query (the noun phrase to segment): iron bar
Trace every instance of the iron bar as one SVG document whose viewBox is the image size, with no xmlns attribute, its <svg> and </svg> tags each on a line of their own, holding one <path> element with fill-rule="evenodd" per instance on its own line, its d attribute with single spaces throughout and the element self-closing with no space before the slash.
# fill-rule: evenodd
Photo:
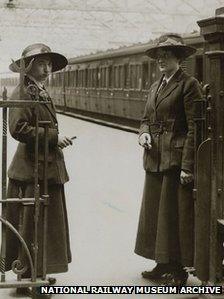
<svg viewBox="0 0 224 299">
<path fill-rule="evenodd" d="M 43 206 L 43 258 L 42 262 L 43 268 L 42 278 L 46 280 L 46 274 L 47 256 L 47 231 L 48 225 L 47 221 L 48 217 L 48 206 L 49 202 L 48 187 L 48 178 L 47 174 L 48 162 L 48 154 L 49 150 L 48 139 L 48 134 L 50 121 L 44 123 L 45 134 L 44 135 L 44 172 L 43 176 L 44 180 L 44 193 L 42 196 L 45 200 Z"/>
<path fill-rule="evenodd" d="M 39 105 L 40 104 L 44 104 L 49 103 L 51 102 L 43 102 L 45 103 L 40 102 L 40 103 L 32 101 L 27 100 L 23 101 L 10 101 L 10 100 L 6 102 L 4 101 L 0 101 L 0 107 L 6 108 L 5 107 L 19 108 L 28 107 L 35 107 Z"/>
<path fill-rule="evenodd" d="M 26 244 L 26 243 L 22 237 L 12 224 L 5 219 L 1 217 L 0 216 L 0 221 L 12 231 L 17 237 L 20 241 L 26 253 L 29 260 L 30 265 L 31 269 L 31 276 L 34 271 L 34 267 L 31 255 L 29 250 Z M 33 282 L 33 278 L 32 276 L 32 280 Z"/>
<path fill-rule="evenodd" d="M 35 203 L 35 198 L 21 198 L 23 199 L 15 198 L 7 198 L 7 204 L 12 203 Z M 43 198 L 39 198 L 39 201 L 42 202 L 45 200 Z M 1 199 L 3 200 L 0 200 L 0 203 L 5 203 L 5 200 Z"/>
<path fill-rule="evenodd" d="M 36 287 L 40 286 L 49 285 L 49 281 L 47 280 L 38 279 L 34 282 L 31 282 L 30 279 L 24 279 L 21 281 L 7 280 L 7 282 L 3 284 L 2 285 L 0 281 L 0 288 L 10 288 L 27 287 Z"/>
<path fill-rule="evenodd" d="M 2 111 L 2 122 L 3 127 L 2 128 L 2 198 L 3 202 L 2 207 L 2 218 L 5 219 L 6 217 L 6 206 L 4 202 L 7 198 L 7 109 L 5 106 Z M 1 259 L 0 263 L 1 267 L 1 282 L 5 282 L 5 270 L 6 250 L 6 228 L 3 224 L 2 227 L 2 234 L 1 255 Z M 3 96 L 2 94 L 4 103 L 7 99 L 7 91 L 4 87 Z"/>
<path fill-rule="evenodd" d="M 36 118 L 35 129 L 35 158 L 34 177 L 35 177 L 34 184 L 35 209 L 34 216 L 34 242 L 33 246 L 34 256 L 34 281 L 36 280 L 37 276 L 37 269 L 38 249 L 38 224 L 39 218 L 40 200 L 39 202 L 40 189 L 38 177 L 38 160 L 39 142 L 39 138 L 38 134 L 39 128 L 39 111 L 38 106 L 36 106 L 35 111 Z M 39 100 L 38 99 L 36 94 L 35 100 Z"/>
</svg>

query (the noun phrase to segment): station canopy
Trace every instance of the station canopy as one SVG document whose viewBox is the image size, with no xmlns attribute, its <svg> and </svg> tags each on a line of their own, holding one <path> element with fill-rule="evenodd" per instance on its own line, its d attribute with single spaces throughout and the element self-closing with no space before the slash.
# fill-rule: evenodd
<svg viewBox="0 0 224 299">
<path fill-rule="evenodd" d="M 40 42 L 45 43 L 51 47 L 54 51 L 58 51 L 69 58 L 114 48 L 117 48 L 151 40 L 166 32 L 175 32 L 183 34 L 200 31 L 196 21 L 206 18 L 214 16 L 216 9 L 224 6 L 224 0 L 37 0 L 0 0 L 0 73 L 8 72 L 8 66 L 11 62 L 11 58 L 16 59 L 20 57 L 23 49 L 30 44 Z"/>
</svg>

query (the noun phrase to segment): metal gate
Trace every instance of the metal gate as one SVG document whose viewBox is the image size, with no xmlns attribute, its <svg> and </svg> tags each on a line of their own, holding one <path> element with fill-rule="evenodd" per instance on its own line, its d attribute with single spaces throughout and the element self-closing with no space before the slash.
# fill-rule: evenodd
<svg viewBox="0 0 224 299">
<path fill-rule="evenodd" d="M 2 197 L 0 200 L 2 207 L 2 212 L 0 217 L 1 227 L 1 242 L 0 265 L 0 271 L 1 275 L 0 288 L 8 288 L 33 287 L 33 297 L 35 297 L 35 287 L 42 285 L 49 285 L 50 283 L 46 276 L 46 261 L 47 233 L 48 193 L 47 167 L 48 155 L 48 127 L 50 122 L 46 121 L 40 121 L 38 116 L 39 106 L 43 104 L 43 102 L 39 102 L 37 86 L 33 85 L 29 86 L 29 92 L 34 100 L 23 100 L 24 84 L 24 75 L 27 70 L 25 67 L 24 61 L 22 61 L 19 71 L 20 73 L 20 100 L 16 101 L 10 101 L 7 97 L 7 90 L 4 89 L 0 103 L 0 107 L 2 110 Z M 16 108 L 29 107 L 33 107 L 35 115 L 35 149 L 34 182 L 34 197 L 30 198 L 7 198 L 7 112 L 8 108 Z M 11 231 L 18 239 L 20 243 L 20 246 L 17 259 L 13 261 L 11 268 L 15 275 L 15 279 L 11 280 L 7 279 L 5 271 L 6 253 L 6 239 L 7 231 Z M 22 233 L 24 208 L 28 205 L 32 205 L 34 208 L 33 221 L 34 225 L 33 230 L 33 245 L 31 251 Z M 38 175 L 38 131 L 40 124 L 44 129 L 44 177 L 43 182 L 44 190 L 44 194 L 40 194 Z M 37 277 L 37 260 L 39 247 L 38 240 L 38 223 L 43 220 L 43 239 L 42 250 L 43 254 L 42 263 L 42 273 L 41 277 Z M 14 227 L 7 219 L 7 206 L 15 204 L 16 203 L 20 205 L 19 215 L 19 223 L 18 228 Z M 22 252 L 26 256 L 31 273 L 30 279 L 23 278 L 23 274 L 27 269 L 27 265 L 24 265 L 20 257 Z M 43 219 L 40 219 L 39 215 L 41 204 L 43 207 Z"/>
<path fill-rule="evenodd" d="M 196 196 L 196 209 L 195 226 L 196 232 L 195 257 L 196 276 L 206 284 L 223 284 L 224 280 L 224 271 L 223 267 L 224 251 L 224 72 L 224 8 L 216 10 L 216 16 L 197 22 L 201 29 L 201 35 L 205 38 L 206 74 L 206 80 L 209 84 L 204 102 L 205 104 L 203 126 L 201 129 L 202 134 L 198 133 L 200 138 L 196 148 L 196 166 L 195 170 L 196 176 L 195 192 Z M 199 126 L 195 132 L 200 132 L 200 126 Z"/>
</svg>

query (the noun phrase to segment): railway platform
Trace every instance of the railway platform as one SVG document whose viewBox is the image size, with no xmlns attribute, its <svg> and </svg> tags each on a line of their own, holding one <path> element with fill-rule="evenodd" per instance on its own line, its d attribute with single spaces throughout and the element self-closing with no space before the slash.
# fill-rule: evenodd
<svg viewBox="0 0 224 299">
<path fill-rule="evenodd" d="M 149 261 L 134 254 L 134 247 L 144 180 L 144 172 L 142 166 L 142 150 L 138 145 L 136 134 L 92 123 L 62 115 L 58 115 L 59 125 L 62 134 L 77 137 L 72 146 L 65 148 L 64 152 L 70 180 L 65 186 L 68 212 L 73 260 L 67 273 L 56 275 L 50 275 L 57 278 L 57 286 L 106 286 L 110 285 L 143 286 L 153 285 L 153 283 L 142 278 L 140 272 L 154 267 L 154 263 Z M 64 299 L 74 298 L 81 299 L 99 298 L 108 299 L 118 297 L 123 299 L 154 298 L 197 298 L 196 295 L 102 295 L 61 295 L 53 295 L 53 298 Z M 0 289 L 0 299 L 17 298 L 13 289 Z M 10 137 L 9 146 L 9 161 L 15 149 L 15 143 Z M 196 285 L 200 282 L 191 276 L 188 281 L 188 285 Z"/>
</svg>

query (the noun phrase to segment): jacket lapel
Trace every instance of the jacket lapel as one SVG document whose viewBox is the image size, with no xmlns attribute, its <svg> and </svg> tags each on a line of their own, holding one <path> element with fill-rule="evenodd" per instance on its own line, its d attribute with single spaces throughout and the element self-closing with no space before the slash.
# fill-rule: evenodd
<svg viewBox="0 0 224 299">
<path fill-rule="evenodd" d="M 169 96 L 172 91 L 177 87 L 181 77 L 182 73 L 182 69 L 179 69 L 176 73 L 170 80 L 166 86 L 161 92 L 158 97 L 156 103 L 156 109 L 162 101 L 168 96 Z"/>
<path fill-rule="evenodd" d="M 48 110 L 57 122 L 56 111 L 54 105 L 52 101 L 52 100 L 48 94 L 48 96 L 47 100 L 51 102 L 50 103 L 46 103 L 44 104 Z M 45 90 L 47 94 L 49 93 Z"/>
<path fill-rule="evenodd" d="M 152 87 L 151 91 L 151 95 L 150 95 L 152 106 L 154 110 L 156 109 L 156 105 L 157 95 L 157 91 L 160 85 L 163 78 L 163 76 L 157 81 L 156 81 Z"/>
<path fill-rule="evenodd" d="M 44 103 L 44 107 L 45 106 L 56 121 L 57 123 L 56 111 L 52 101 L 44 86 L 44 89 L 40 89 L 36 83 L 30 77 L 26 76 L 24 81 L 27 87 L 28 86 L 29 88 L 29 85 L 35 85 L 37 87 L 39 94 L 39 100 L 43 102 L 48 101 L 50 101 L 50 103 Z"/>
</svg>

